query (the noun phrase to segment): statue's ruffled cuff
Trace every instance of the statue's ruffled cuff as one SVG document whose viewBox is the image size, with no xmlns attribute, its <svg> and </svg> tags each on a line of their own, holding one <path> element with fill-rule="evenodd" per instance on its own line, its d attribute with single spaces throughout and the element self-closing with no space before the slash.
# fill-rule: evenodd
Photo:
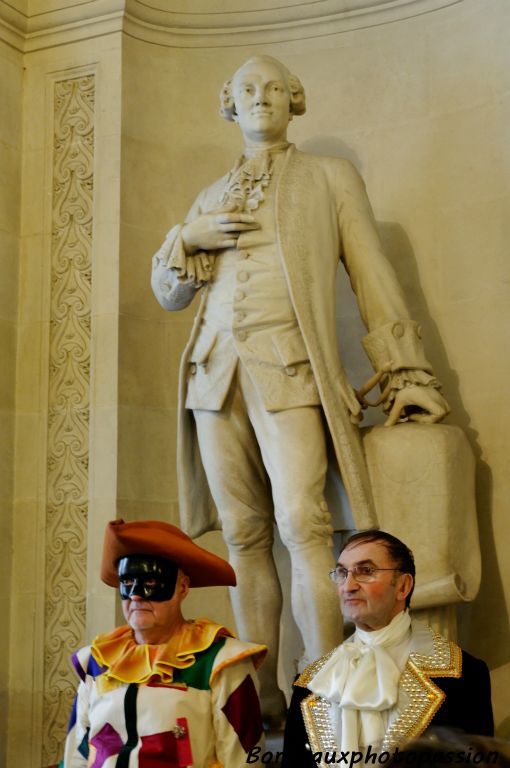
<svg viewBox="0 0 510 768">
<path fill-rule="evenodd" d="M 399 390 L 412 386 L 423 386 L 441 389 L 441 385 L 432 372 L 431 366 L 425 356 L 421 340 L 421 328 L 417 323 L 409 320 L 401 320 L 385 325 L 373 331 L 363 339 L 363 346 L 376 372 L 375 376 L 368 381 L 358 393 L 358 398 L 363 406 L 382 404 L 384 412 L 390 411 Z M 376 384 L 380 384 L 381 394 L 373 403 L 364 397 Z"/>
<path fill-rule="evenodd" d="M 404 369 L 388 375 L 381 380 L 381 386 L 382 394 L 381 399 L 382 407 L 384 412 L 389 412 L 391 409 L 398 391 L 406 387 L 415 386 L 422 386 L 431 387 L 441 390 L 441 383 L 434 376 L 423 370 L 410 369 Z"/>
<path fill-rule="evenodd" d="M 190 284 L 198 288 L 211 280 L 214 257 L 204 251 L 199 251 L 191 255 L 186 253 L 182 237 L 182 225 L 175 225 L 168 233 L 162 245 L 154 257 L 154 261 L 163 263 L 165 267 L 174 271 L 179 281 L 183 283 Z"/>
</svg>

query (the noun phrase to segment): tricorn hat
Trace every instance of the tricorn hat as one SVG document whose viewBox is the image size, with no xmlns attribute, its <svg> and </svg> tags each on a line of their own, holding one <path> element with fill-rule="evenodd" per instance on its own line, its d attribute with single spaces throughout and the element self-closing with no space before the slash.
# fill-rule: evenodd
<svg viewBox="0 0 510 768">
<path fill-rule="evenodd" d="M 195 544 L 192 539 L 174 525 L 161 521 L 138 521 L 128 522 L 118 519 L 108 523 L 105 534 L 101 567 L 101 580 L 110 586 L 118 588 L 119 582 L 117 567 L 118 561 L 123 557 L 130 555 L 152 555 L 167 559 L 178 565 L 184 573 L 190 577 L 190 587 L 213 586 L 236 586 L 235 572 L 227 561 Z"/>
</svg>

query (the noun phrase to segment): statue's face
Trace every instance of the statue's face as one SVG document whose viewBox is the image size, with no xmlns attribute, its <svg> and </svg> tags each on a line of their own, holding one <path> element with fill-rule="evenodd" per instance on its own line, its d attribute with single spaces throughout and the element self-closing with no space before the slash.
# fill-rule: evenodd
<svg viewBox="0 0 510 768">
<path fill-rule="evenodd" d="M 290 112 L 290 92 L 284 72 L 274 63 L 262 60 L 254 60 L 248 62 L 239 69 L 234 76 L 232 86 L 237 118 L 240 127 L 246 140 L 251 141 L 269 141 L 274 142 L 285 140 L 288 124 L 291 117 Z"/>
</svg>

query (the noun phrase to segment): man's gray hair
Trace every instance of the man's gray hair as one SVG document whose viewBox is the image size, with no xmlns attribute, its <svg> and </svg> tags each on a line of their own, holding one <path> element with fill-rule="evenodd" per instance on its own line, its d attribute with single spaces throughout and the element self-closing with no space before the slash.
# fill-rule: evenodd
<svg viewBox="0 0 510 768">
<path fill-rule="evenodd" d="M 305 113 L 306 109 L 305 91 L 298 77 L 290 73 L 288 69 L 280 62 L 276 59 L 270 56 L 261 55 L 255 56 L 246 61 L 239 69 L 241 69 L 249 63 L 259 60 L 266 61 L 275 65 L 280 69 L 288 85 L 290 93 L 290 115 L 301 115 Z M 220 92 L 220 115 L 230 121 L 234 121 L 236 113 L 234 99 L 232 89 L 232 84 L 237 70 L 231 78 L 225 82 Z"/>
</svg>

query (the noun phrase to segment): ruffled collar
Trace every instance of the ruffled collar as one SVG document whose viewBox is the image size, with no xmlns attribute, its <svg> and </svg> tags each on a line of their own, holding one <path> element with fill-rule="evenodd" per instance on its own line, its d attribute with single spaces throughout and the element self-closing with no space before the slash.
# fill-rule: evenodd
<svg viewBox="0 0 510 768">
<path fill-rule="evenodd" d="M 220 198 L 220 206 L 234 206 L 237 211 L 254 212 L 265 199 L 265 191 L 272 179 L 274 168 L 274 159 L 276 155 L 285 151 L 290 147 L 289 142 L 280 142 L 270 147 L 264 148 L 245 148 L 243 155 L 239 158 L 231 171 L 225 188 Z"/>
<path fill-rule="evenodd" d="M 104 671 L 102 676 L 111 682 L 144 684 L 151 680 L 166 684 L 172 684 L 174 668 L 183 669 L 191 666 L 196 662 L 195 654 L 208 649 L 219 637 L 233 637 L 232 633 L 226 628 L 204 618 L 185 622 L 180 631 L 166 643 L 160 645 L 136 644 L 131 627 L 125 625 L 109 633 L 97 636 L 92 643 L 92 655 Z"/>
</svg>

